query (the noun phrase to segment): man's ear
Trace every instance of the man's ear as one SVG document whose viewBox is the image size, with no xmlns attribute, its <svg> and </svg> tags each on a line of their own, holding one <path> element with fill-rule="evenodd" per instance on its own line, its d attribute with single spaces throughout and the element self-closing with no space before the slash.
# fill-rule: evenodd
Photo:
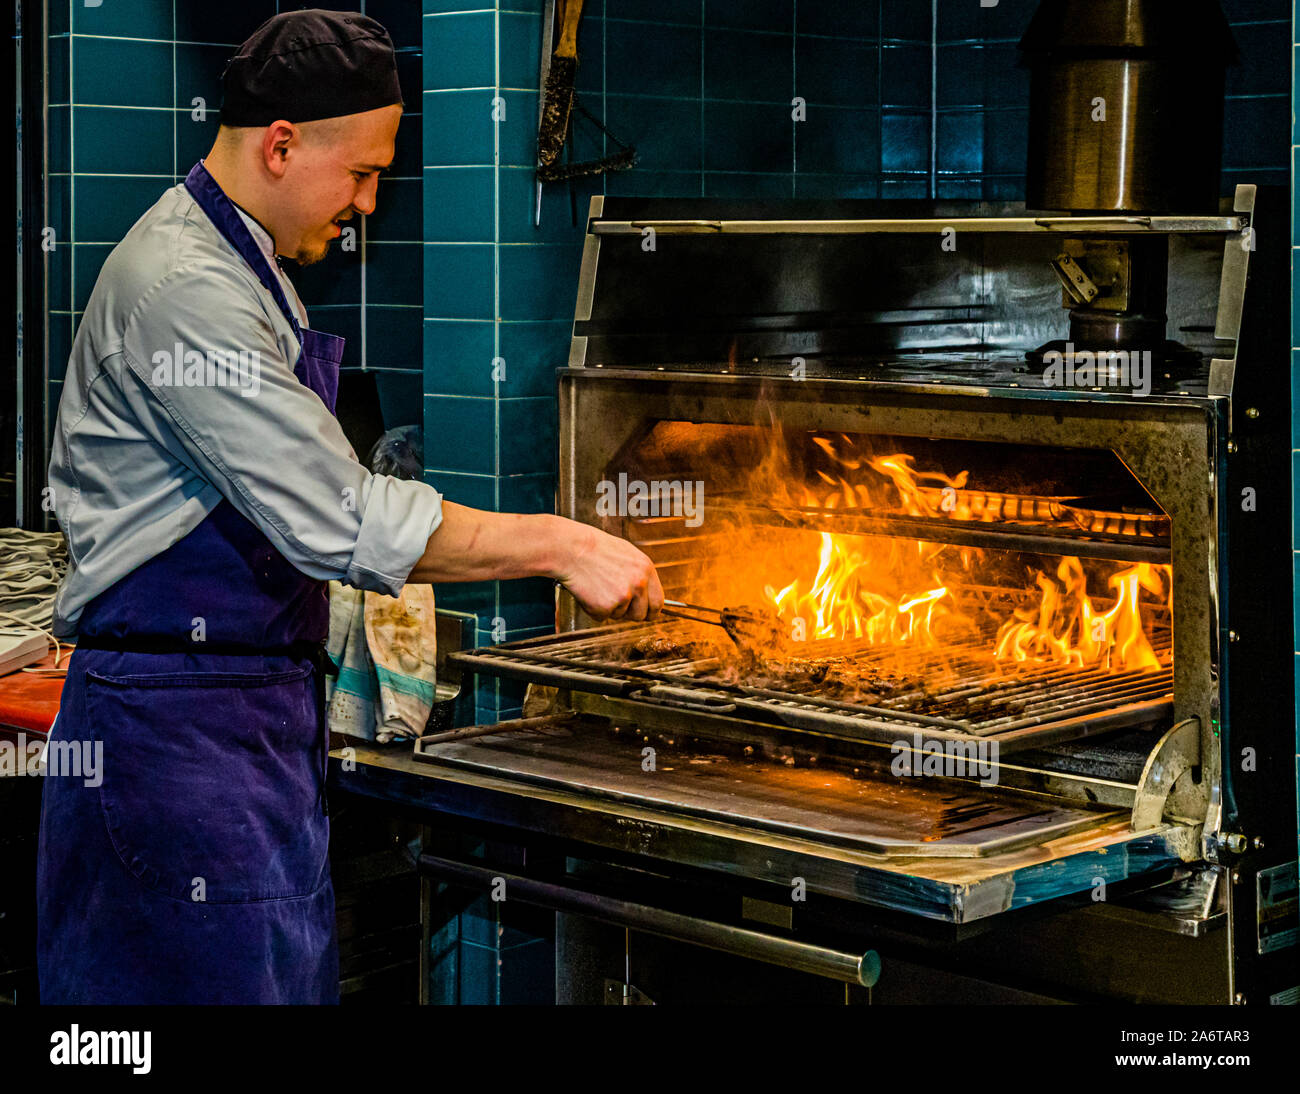
<svg viewBox="0 0 1300 1094">
<path fill-rule="evenodd" d="M 282 178 L 285 172 L 288 150 L 298 139 L 297 127 L 285 120 L 277 120 L 267 127 L 263 134 L 262 147 L 263 162 L 267 170 L 276 178 Z"/>
</svg>

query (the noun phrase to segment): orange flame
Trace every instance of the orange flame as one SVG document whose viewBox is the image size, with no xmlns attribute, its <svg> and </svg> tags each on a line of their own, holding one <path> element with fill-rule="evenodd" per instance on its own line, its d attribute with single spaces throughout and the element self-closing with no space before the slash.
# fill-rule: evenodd
<svg viewBox="0 0 1300 1094">
<path fill-rule="evenodd" d="M 1004 623 L 997 635 L 995 658 L 1006 661 L 1049 661 L 1081 667 L 1101 667 L 1117 670 L 1146 670 L 1160 668 L 1160 662 L 1146 636 L 1138 598 L 1141 588 L 1160 598 L 1172 583 L 1172 570 L 1168 565 L 1138 564 L 1112 576 L 1107 584 L 1116 592 L 1115 602 L 1107 611 L 1099 611 L 1087 593 L 1086 578 L 1078 558 L 1067 557 L 1057 566 L 1059 585 L 1041 572 L 1036 579 L 1042 594 L 1037 608 L 1017 611 L 1016 619 Z"/>
<path fill-rule="evenodd" d="M 964 470 L 952 479 L 938 472 L 918 472 L 912 469 L 913 457 L 899 453 L 870 461 L 869 466 L 874 470 L 889 477 L 898 491 L 905 511 L 912 516 L 939 516 L 942 510 L 950 513 L 956 497 L 956 491 L 965 486 L 969 474 Z M 928 492 L 922 484 L 936 484 L 940 489 L 950 491 L 947 495 L 948 504 L 936 506 L 926 494 L 934 492 L 932 486 Z"/>
<path fill-rule="evenodd" d="M 766 600 L 793 631 L 802 629 L 804 639 L 862 640 L 873 646 L 885 644 L 931 646 L 939 644 L 932 627 L 937 619 L 952 612 L 948 605 L 939 603 L 949 597 L 948 589 L 941 582 L 927 591 L 893 598 L 871 588 L 868 581 L 874 571 L 873 560 L 864 551 L 862 537 L 821 533 L 818 571 L 807 591 L 801 593 L 798 579 L 779 591 L 768 585 L 765 590 Z"/>
<path fill-rule="evenodd" d="M 1117 570 L 1107 580 L 1114 597 L 1090 598 L 1083 564 L 1075 556 L 1061 559 L 1054 577 L 1036 573 L 1037 603 L 1014 610 L 1010 618 L 989 599 L 980 575 L 994 575 L 1002 563 L 978 548 L 949 546 L 918 540 L 823 531 L 794 533 L 805 538 L 773 541 L 761 528 L 738 528 L 738 552 L 749 564 L 733 576 L 712 575 L 727 584 L 726 602 L 744 602 L 753 596 L 756 574 L 779 579 L 764 587 L 764 597 L 795 641 L 842 641 L 877 646 L 942 648 L 959 634 L 964 642 L 977 635 L 989 635 L 984 650 L 1006 665 L 1042 663 L 1117 671 L 1152 671 L 1166 664 L 1151 642 L 1143 612 L 1172 609 L 1172 568 L 1168 565 L 1139 564 Z M 857 448 L 854 438 L 815 436 L 812 441 L 833 463 L 831 470 L 814 469 L 820 484 L 802 485 L 787 447 L 779 440 L 768 448 L 753 490 L 809 508 L 889 511 L 915 517 L 991 521 L 1050 518 L 1042 509 L 1048 500 L 967 490 L 968 471 L 953 475 L 915 469 L 913 456 L 900 452 L 878 457 Z"/>
</svg>

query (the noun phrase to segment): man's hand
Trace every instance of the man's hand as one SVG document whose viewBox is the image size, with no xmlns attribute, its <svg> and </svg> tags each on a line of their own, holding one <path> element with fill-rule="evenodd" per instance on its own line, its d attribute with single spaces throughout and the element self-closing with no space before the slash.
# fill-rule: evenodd
<svg viewBox="0 0 1300 1094">
<path fill-rule="evenodd" d="M 545 576 L 564 585 L 587 613 L 597 618 L 640 620 L 654 617 L 662 607 L 663 591 L 651 560 L 632 544 L 590 526 L 550 514 L 526 515 L 490 513 L 443 501 L 443 521 L 430 538 L 425 553 L 406 579 L 413 583 L 474 581 Z"/>
<path fill-rule="evenodd" d="M 596 619 L 641 620 L 654 617 L 662 607 L 663 591 L 654 565 L 644 553 L 630 543 L 587 525 L 568 522 L 573 538 L 573 557 L 553 576 L 572 594 L 587 613 Z"/>
</svg>

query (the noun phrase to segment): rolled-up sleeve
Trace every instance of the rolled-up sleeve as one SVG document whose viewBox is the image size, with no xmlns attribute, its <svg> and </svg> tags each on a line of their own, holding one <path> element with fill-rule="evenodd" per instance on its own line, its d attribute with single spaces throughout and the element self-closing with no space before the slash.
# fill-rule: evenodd
<svg viewBox="0 0 1300 1094">
<path fill-rule="evenodd" d="M 175 270 L 142 297 L 125 326 L 117 382 L 151 437 L 177 459 L 178 469 L 210 484 L 261 530 L 286 559 L 308 576 L 397 595 L 442 519 L 442 498 L 428 484 L 369 473 L 358 461 L 335 416 L 293 373 L 297 344 L 277 334 L 255 290 L 227 266 L 213 262 L 208 268 Z"/>
</svg>

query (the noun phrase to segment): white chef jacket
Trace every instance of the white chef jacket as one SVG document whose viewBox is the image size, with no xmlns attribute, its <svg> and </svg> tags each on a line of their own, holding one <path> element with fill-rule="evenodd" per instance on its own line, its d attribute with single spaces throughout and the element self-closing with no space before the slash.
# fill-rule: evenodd
<svg viewBox="0 0 1300 1094">
<path fill-rule="evenodd" d="M 332 413 L 292 372 L 300 350 L 292 327 L 250 267 L 216 228 L 182 184 L 167 190 L 110 254 L 97 280 L 73 343 L 54 432 L 49 478 L 55 514 L 69 544 L 70 567 L 54 601 L 54 633 L 70 635 L 85 604 L 126 575 L 188 534 L 225 498 L 256 525 L 296 568 L 313 578 L 396 595 L 442 520 L 442 497 L 429 485 L 369 473 L 360 463 Z M 243 353 L 256 364 L 255 383 L 218 383 L 210 369 L 184 384 L 165 365 L 180 351 Z M 247 217 L 259 245 L 272 250 L 270 237 Z M 289 285 L 285 295 L 293 307 L 302 307 Z"/>
<path fill-rule="evenodd" d="M 275 252 L 273 239 L 258 221 L 232 202 L 237 213 L 246 226 L 270 267 L 275 273 L 288 302 L 295 312 L 301 327 L 309 327 L 306 311 L 291 282 L 280 265 Z"/>
</svg>

